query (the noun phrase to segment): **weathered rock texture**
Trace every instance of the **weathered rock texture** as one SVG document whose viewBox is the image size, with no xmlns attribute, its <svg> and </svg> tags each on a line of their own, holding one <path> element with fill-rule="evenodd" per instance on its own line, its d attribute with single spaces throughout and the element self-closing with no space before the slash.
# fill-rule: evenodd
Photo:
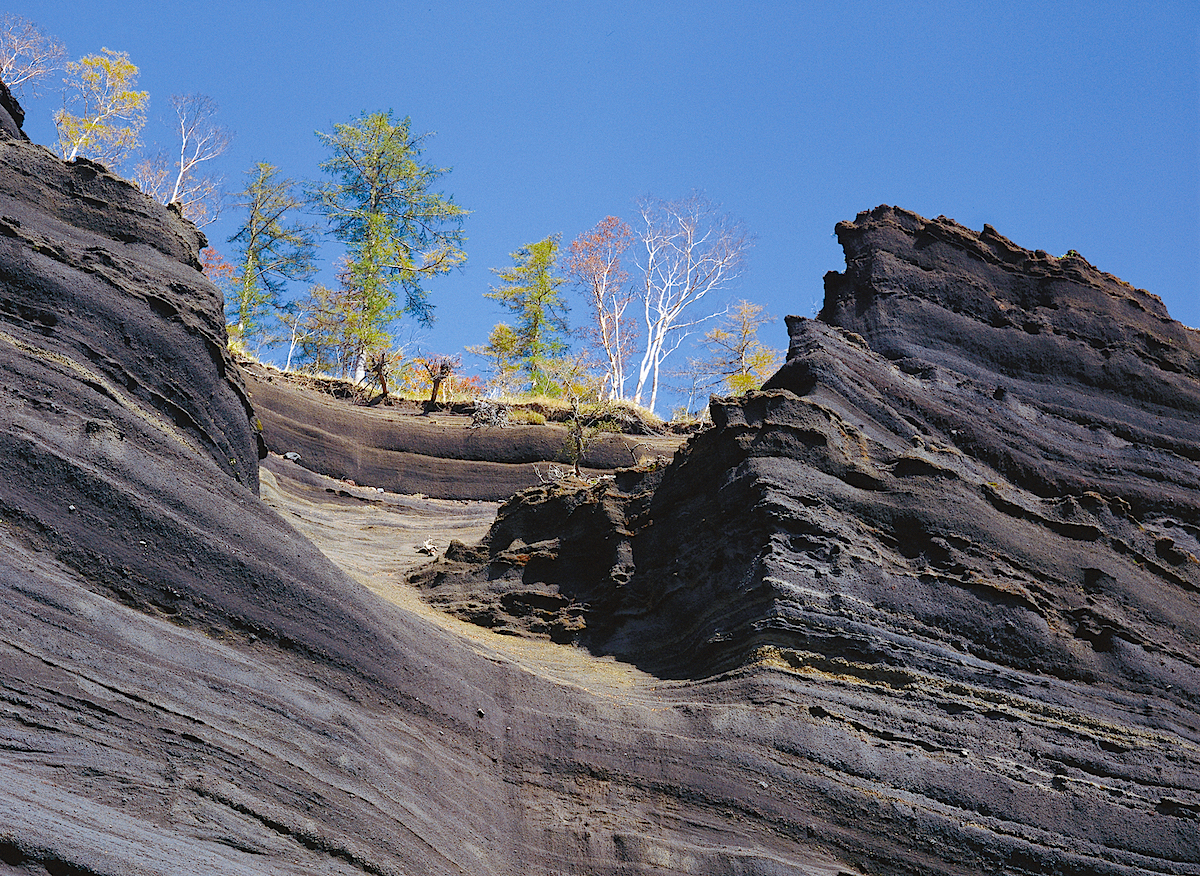
<svg viewBox="0 0 1200 876">
<path fill-rule="evenodd" d="M 760 739 L 759 718 L 745 706 L 760 684 L 750 677 L 693 693 L 602 663 L 565 673 L 503 657 L 478 637 L 463 637 L 375 595 L 349 578 L 256 496 L 258 444 L 237 369 L 225 356 L 219 294 L 197 269 L 198 236 L 192 227 L 93 163 L 66 164 L 20 137 L 14 114 L 0 114 L 0 645 L 0 873 L 104 874 L 525 873 L 832 873 L 848 868 L 829 820 L 809 815 L 819 782 L 796 785 L 780 800 L 762 787 L 773 771 L 770 747 L 739 742 L 738 726 Z"/>
<path fill-rule="evenodd" d="M 541 490 L 509 500 L 482 546 L 458 549 L 414 576 L 435 602 L 479 623 L 569 638 L 664 676 L 697 679 L 752 666 L 780 668 L 770 703 L 793 721 L 773 743 L 781 765 L 881 795 L 853 804 L 867 831 L 906 848 L 884 867 L 1052 873 L 1200 872 L 1200 336 L 1170 319 L 1157 298 L 1098 271 L 1078 256 L 1056 258 L 1022 249 L 998 235 L 884 206 L 836 228 L 847 253 L 847 271 L 828 275 L 821 321 L 791 318 L 788 362 L 758 394 L 712 402 L 714 426 L 682 449 L 657 486 L 628 479 L 574 492 Z"/>
<path fill-rule="evenodd" d="M 462 588 L 498 569 L 528 595 L 484 614 L 508 631 L 578 638 L 658 672 L 656 676 L 559 646 L 467 632 L 386 599 L 352 580 L 256 496 L 260 447 L 238 368 L 226 357 L 219 295 L 198 270 L 196 230 L 94 163 L 65 164 L 20 136 L 16 103 L 0 89 L 0 846 L 0 874 L 525 873 L 533 874 L 1172 873 L 1200 873 L 1196 644 L 1195 481 L 1192 335 L 1154 317 L 1153 300 L 1084 269 L 1068 290 L 1137 298 L 1150 336 L 1180 349 L 1155 353 L 1174 373 L 1134 350 L 1126 359 L 1163 378 L 1156 397 L 1015 366 L 997 400 L 998 366 L 947 343 L 890 362 L 844 330 L 796 322 L 791 360 L 771 391 L 715 407 L 717 422 L 662 472 L 628 474 L 587 494 L 547 491 L 509 505 L 482 549 L 460 548 L 441 584 Z M 842 228 L 843 238 L 870 232 L 862 251 L 904 279 L 876 291 L 892 338 L 923 343 L 908 306 L 960 311 L 924 287 L 936 270 L 985 286 L 988 240 L 944 222 L 951 239 L 921 246 L 919 217 L 887 210 Z M 337 515 L 312 512 L 324 489 L 281 485 L 273 500 L 337 542 Z M 1076 488 L 1082 445 L 1106 454 L 1105 468 Z M 963 431 L 988 408 L 1014 441 Z M 830 300 L 848 300 L 880 274 L 863 261 L 861 275 Z M 412 505 L 412 497 L 371 506 L 371 521 Z M 554 602 L 579 587 L 574 614 Z"/>
<path fill-rule="evenodd" d="M 558 424 L 468 428 L 471 417 L 449 411 L 423 415 L 410 403 L 375 407 L 351 404 L 330 394 L 312 391 L 274 369 L 251 365 L 245 373 L 267 447 L 276 454 L 297 453 L 303 466 L 326 476 L 379 486 L 391 491 L 442 498 L 501 501 L 548 478 L 551 469 L 572 469 L 568 429 Z M 672 453 L 682 439 L 671 435 L 621 435 L 605 433 L 592 437 L 581 460 L 582 468 L 592 475 L 629 465 L 640 458 Z"/>
</svg>

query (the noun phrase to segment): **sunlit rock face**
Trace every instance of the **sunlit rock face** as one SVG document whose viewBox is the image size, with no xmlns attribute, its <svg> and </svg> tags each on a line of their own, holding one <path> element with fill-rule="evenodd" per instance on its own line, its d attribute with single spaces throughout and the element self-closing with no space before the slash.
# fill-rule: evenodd
<svg viewBox="0 0 1200 876">
<path fill-rule="evenodd" d="M 1056 262 L 982 234 L 885 208 L 840 227 L 851 261 L 831 283 L 823 321 L 792 320 L 789 362 L 761 394 L 713 403 L 714 424 L 667 465 L 572 490 L 546 487 L 509 501 L 482 546 L 460 546 L 417 578 L 447 607 L 519 635 L 582 643 L 595 652 L 489 634 L 402 607 L 352 580 L 258 497 L 260 438 L 240 373 L 225 351 L 220 295 L 197 269 L 198 232 L 95 163 L 64 163 L 22 137 L 17 104 L 0 88 L 0 763 L 0 873 L 490 874 L 1189 873 L 1200 869 L 1197 647 L 1195 340 L 1148 297 L 1071 259 Z M 325 537 L 350 554 L 358 534 L 331 526 Z M 1008 300 L 1046 278 L 1046 297 Z"/>
<path fill-rule="evenodd" d="M 715 428 L 692 452 L 710 444 L 725 470 L 754 485 L 738 505 L 760 516 L 757 578 L 772 582 L 779 621 L 751 620 L 757 632 L 776 626 L 795 635 L 783 606 L 808 606 L 792 587 L 838 601 L 837 617 L 882 610 L 859 638 L 847 628 L 837 631 L 886 663 L 913 663 L 888 654 L 879 634 L 903 632 L 1002 666 L 1072 680 L 1113 683 L 1125 690 L 1172 690 L 1191 673 L 1174 659 L 1195 653 L 1194 596 L 1200 588 L 1200 544 L 1200 334 L 1171 320 L 1157 299 L 1096 270 L 1076 255 L 1061 259 L 1022 250 L 989 228 L 977 235 L 946 219 L 930 221 L 894 208 L 879 208 L 837 228 L 847 254 L 847 270 L 826 276 L 826 302 L 819 321 L 790 319 L 790 358 L 759 396 L 714 405 Z M 906 641 L 903 651 L 927 649 Z"/>
<path fill-rule="evenodd" d="M 690 692 L 573 652 L 549 668 L 402 608 L 353 581 L 255 494 L 261 488 L 257 426 L 237 369 L 225 352 L 220 295 L 197 268 L 200 234 L 180 218 L 93 162 L 64 163 L 20 135 L 20 108 L 0 87 L 0 747 L 0 873 L 141 874 L 662 873 L 833 873 L 856 865 L 822 839 L 825 819 L 810 820 L 811 803 L 764 793 L 764 776 L 721 740 L 735 724 L 762 735 L 743 710 L 757 684 L 751 680 Z M 338 546 L 356 535 L 335 529 L 325 534 Z"/>
<path fill-rule="evenodd" d="M 961 822 L 909 844 L 939 858 L 1026 872 L 1187 871 L 1200 861 L 1197 698 L 1200 693 L 1200 336 L 1170 319 L 1159 300 L 1091 267 L 1083 258 L 1026 251 L 997 234 L 882 206 L 836 228 L 847 254 L 846 272 L 826 275 L 826 303 L 817 321 L 791 317 L 787 364 L 756 394 L 712 401 L 713 426 L 680 451 L 657 485 L 631 478 L 559 498 L 541 490 L 513 498 L 483 546 L 418 577 L 433 599 L 483 623 L 514 625 L 512 605 L 558 596 L 557 615 L 526 609 L 529 625 L 571 621 L 576 640 L 670 678 L 695 679 L 770 667 L 797 722 L 779 745 L 794 759 L 903 798 L 892 827 L 903 834 L 921 812 L 960 812 Z M 575 569 L 582 555 L 616 571 L 602 584 Z"/>
</svg>

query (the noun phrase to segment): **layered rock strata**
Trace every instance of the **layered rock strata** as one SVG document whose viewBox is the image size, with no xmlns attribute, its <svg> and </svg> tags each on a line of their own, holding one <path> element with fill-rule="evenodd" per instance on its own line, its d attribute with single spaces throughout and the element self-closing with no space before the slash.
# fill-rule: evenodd
<svg viewBox="0 0 1200 876">
<path fill-rule="evenodd" d="M 421 415 L 413 405 L 376 406 L 355 405 L 326 393 L 314 392 L 274 369 L 251 365 L 245 373 L 267 447 L 276 454 L 297 453 L 303 466 L 326 476 L 378 486 L 391 491 L 442 498 L 504 501 L 515 493 L 551 479 L 552 473 L 572 470 L 571 436 L 563 424 L 472 427 L 472 418 L 463 412 L 441 411 Z M 580 464 L 592 476 L 663 454 L 670 455 L 682 440 L 677 435 L 590 434 Z"/>
<path fill-rule="evenodd" d="M 847 270 L 826 276 L 826 303 L 818 321 L 789 317 L 790 347 L 786 365 L 757 394 L 712 402 L 713 427 L 688 443 L 652 490 L 618 482 L 550 497 L 541 491 L 511 499 L 481 547 L 452 555 L 414 577 L 435 601 L 479 622 L 563 635 L 663 676 L 696 679 L 753 667 L 778 669 L 779 704 L 805 713 L 776 744 L 781 756 L 901 798 L 894 825 L 913 856 L 997 865 L 1009 872 L 1194 872 L 1200 865 L 1200 378 L 1200 337 L 1171 319 L 1157 298 L 1098 271 L 1076 254 L 1059 259 L 1021 249 L 992 230 L 975 231 L 884 206 L 836 228 L 847 253 Z M 932 844 L 917 838 L 925 814 L 960 812 Z M 602 509 L 604 548 L 589 522 Z M 579 573 L 581 555 L 597 560 L 591 575 Z"/>
<path fill-rule="evenodd" d="M 577 637 L 658 673 L 564 648 L 473 632 L 374 594 L 396 583 L 372 581 L 374 593 L 339 569 L 256 496 L 260 448 L 241 376 L 225 354 L 219 294 L 196 268 L 200 236 L 174 212 L 143 198 L 132 186 L 87 161 L 65 164 L 19 135 L 20 109 L 0 88 L 0 873 L 1197 873 L 1194 459 L 1183 407 L 1148 447 L 1037 405 L 1015 382 L 1004 384 L 1031 426 L 1013 431 L 1041 450 L 1003 473 L 944 416 L 970 410 L 970 376 L 930 361 L 931 371 L 872 353 L 867 341 L 820 323 L 796 323 L 790 369 L 764 394 L 716 406 L 716 424 L 665 470 L 620 476 L 584 495 L 546 489 L 510 506 L 473 562 L 465 546 L 447 582 L 473 567 L 530 592 L 580 594 L 571 622 L 554 626 L 554 600 L 541 604 L 542 636 Z M 1112 480 L 1075 492 L 1069 462 L 1028 430 L 1058 428 L 1078 442 L 1111 440 Z M 970 282 L 984 263 L 969 244 L 977 235 L 925 252 Z M 853 228 L 914 240 L 923 220 L 897 210 L 859 219 Z M 924 296 L 912 258 L 893 305 Z M 498 620 L 506 632 L 523 631 L 520 599 Z M 1168 384 L 1182 393 L 1195 377 L 1182 359 Z M 304 490 L 300 508 L 286 508 L 286 488 L 275 499 L 290 517 L 325 491 Z M 1121 410 L 1160 402 L 1115 394 Z"/>
<path fill-rule="evenodd" d="M 759 683 L 749 678 L 692 691 L 599 660 L 552 668 L 401 608 L 351 580 L 256 496 L 258 441 L 239 376 L 224 352 L 220 297 L 195 266 L 200 237 L 192 227 L 95 163 L 62 161 L 20 137 L 16 105 L 1 91 L 0 184 L 0 591 L 0 873 L 141 874 L 655 873 L 667 869 L 704 873 L 836 873 L 886 855 L 838 839 L 844 830 L 869 839 L 869 829 L 838 824 L 816 811 L 825 783 L 776 777 L 761 717 L 748 709 Z"/>
</svg>

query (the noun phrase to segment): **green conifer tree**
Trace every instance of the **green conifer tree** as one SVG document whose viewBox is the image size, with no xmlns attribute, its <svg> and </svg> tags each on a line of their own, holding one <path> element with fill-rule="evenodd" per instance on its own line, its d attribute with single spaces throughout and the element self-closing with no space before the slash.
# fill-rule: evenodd
<svg viewBox="0 0 1200 876">
<path fill-rule="evenodd" d="M 504 352 L 511 358 L 519 361 L 528 381 L 529 389 L 534 395 L 558 395 L 559 386 L 553 375 L 555 361 L 566 352 L 568 329 L 566 315 L 567 308 L 560 290 L 567 279 L 554 275 L 561 237 L 556 234 L 522 247 L 511 255 L 516 265 L 505 269 L 492 269 L 503 282 L 484 295 L 501 302 L 517 319 L 510 336 L 506 338 L 510 348 Z"/>
<path fill-rule="evenodd" d="M 246 173 L 251 179 L 235 201 L 237 207 L 245 210 L 245 217 L 239 230 L 228 239 L 234 245 L 237 258 L 226 317 L 231 341 L 249 350 L 252 343 L 261 342 L 271 310 L 279 307 L 288 280 L 302 280 L 311 276 L 315 269 L 313 262 L 315 243 L 312 228 L 288 216 L 304 207 L 304 200 L 296 193 L 294 181 L 279 176 L 278 168 L 262 161 Z"/>
<path fill-rule="evenodd" d="M 332 233 L 347 246 L 349 283 L 356 296 L 357 315 L 345 328 L 357 348 L 355 372 L 361 377 L 368 352 L 387 345 L 389 324 L 402 314 L 410 315 L 423 325 L 432 324 L 435 306 L 429 301 L 425 281 L 464 263 L 462 221 L 468 212 L 454 203 L 452 197 L 432 190 L 435 182 L 449 170 L 421 162 L 423 141 L 430 135 L 413 136 L 409 117 L 397 123 L 390 112 L 363 113 L 354 123 L 335 125 L 333 133 L 317 133 L 332 154 L 321 166 L 331 179 L 315 189 L 315 202 L 331 223 Z M 402 307 L 396 302 L 400 291 L 405 294 Z"/>
</svg>

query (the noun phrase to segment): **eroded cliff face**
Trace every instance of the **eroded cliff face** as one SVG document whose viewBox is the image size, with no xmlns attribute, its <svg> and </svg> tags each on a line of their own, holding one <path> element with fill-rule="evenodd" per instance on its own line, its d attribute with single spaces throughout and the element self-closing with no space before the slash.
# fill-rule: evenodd
<svg viewBox="0 0 1200 876">
<path fill-rule="evenodd" d="M 769 794 L 761 783 L 777 782 L 760 718 L 744 708 L 759 686 L 751 677 L 690 691 L 599 660 L 555 668 L 457 633 L 354 582 L 256 496 L 257 439 L 236 369 L 225 356 L 219 295 L 195 267 L 199 236 L 188 224 L 93 163 L 64 163 L 19 135 L 19 111 L 1 88 L 0 202 L 0 747 L 0 873 L 140 874 L 145 873 L 622 873 L 837 873 L 858 858 L 834 822 L 814 813 L 818 782 L 790 783 L 787 796 Z"/>
<path fill-rule="evenodd" d="M 847 271 L 826 276 L 826 302 L 819 319 L 863 336 L 870 348 L 912 376 L 924 378 L 929 411 L 955 429 L 956 444 L 1036 494 L 1053 497 L 1093 490 L 1129 501 L 1136 512 L 1164 511 L 1178 503 L 1180 515 L 1196 519 L 1200 433 L 1200 333 L 1171 319 L 1159 298 L 1095 269 L 1077 253 L 1058 258 L 1021 249 L 986 226 L 978 235 L 947 219 L 927 220 L 897 208 L 880 208 L 836 227 L 847 257 Z M 970 390 L 947 406 L 938 368 Z"/>
<path fill-rule="evenodd" d="M 759 393 L 712 402 L 713 426 L 679 452 L 655 489 L 616 482 L 550 498 L 542 490 L 510 501 L 480 549 L 450 556 L 414 577 L 435 601 L 481 623 L 515 624 L 511 605 L 543 600 L 524 614 L 545 629 L 549 614 L 568 622 L 575 640 L 668 677 L 695 678 L 778 667 L 781 703 L 801 713 L 777 750 L 859 787 L 887 788 L 906 860 L 934 869 L 956 862 L 1023 872 L 1195 872 L 1200 856 L 1200 338 L 1168 316 L 1157 298 L 1098 271 L 1077 255 L 1060 259 L 1024 250 L 996 234 L 883 206 L 838 227 L 848 270 L 826 276 L 827 301 L 818 321 L 789 317 L 789 360 Z M 602 583 L 577 571 L 583 555 L 608 569 L 617 544 L 628 559 Z M 923 816 L 959 811 L 959 822 L 924 835 Z M 572 519 L 605 508 L 601 528 Z M 590 548 L 602 532 L 611 547 Z"/>
<path fill-rule="evenodd" d="M 982 235 L 887 208 L 859 218 L 842 236 L 867 235 L 834 300 L 848 302 L 874 282 L 874 303 L 825 315 L 849 328 L 793 319 L 790 361 L 764 393 L 714 404 L 714 424 L 663 470 L 627 473 L 580 491 L 545 488 L 508 503 L 482 547 L 463 547 L 421 578 L 452 608 L 510 632 L 576 640 L 654 672 L 572 650 L 462 629 L 367 591 L 256 497 L 258 441 L 238 372 L 224 353 L 219 295 L 196 269 L 196 230 L 93 163 L 65 164 L 21 137 L 19 107 L 0 95 L 0 403 L 0 873 L 594 873 L 599 874 L 1194 873 L 1200 870 L 1200 731 L 1197 718 L 1196 480 L 1193 335 L 1160 318 L 1150 298 L 1083 268 L 1052 295 L 1088 295 L 1122 315 L 1121 295 L 1142 303 L 1147 338 L 1082 344 L 1125 364 L 1102 382 L 1059 366 L 1036 369 L 993 361 L 1017 339 L 1078 339 L 963 317 L 964 307 L 922 285 L 943 274 L 945 291 L 1026 283 L 1028 260 L 1067 276 L 1067 269 L 1011 246 L 1012 264 Z M 1002 334 L 982 352 L 955 344 L 977 326 Z M 930 312 L 959 333 L 922 335 Z M 864 322 L 887 299 L 878 339 Z M 1073 308 L 1037 310 L 1052 328 Z M 877 263 L 903 278 L 885 289 Z M 325 490 L 299 490 L 308 511 Z"/>
<path fill-rule="evenodd" d="M 17 126 L 10 114 L 0 129 L 0 246 L 4 247 L 0 285 L 0 312 L 6 361 L 49 369 L 41 380 L 28 375 L 6 388 L 9 393 L 52 392 L 55 385 L 83 381 L 114 404 L 142 411 L 145 423 L 167 422 L 227 474 L 254 488 L 260 445 L 250 423 L 251 410 L 240 376 L 227 351 L 220 292 L 200 274 L 198 256 L 205 238 L 176 212 L 146 198 L 132 185 L 86 159 L 65 165 L 48 151 L 10 133 Z M 107 427 L 97 418 L 90 434 Z"/>
</svg>

